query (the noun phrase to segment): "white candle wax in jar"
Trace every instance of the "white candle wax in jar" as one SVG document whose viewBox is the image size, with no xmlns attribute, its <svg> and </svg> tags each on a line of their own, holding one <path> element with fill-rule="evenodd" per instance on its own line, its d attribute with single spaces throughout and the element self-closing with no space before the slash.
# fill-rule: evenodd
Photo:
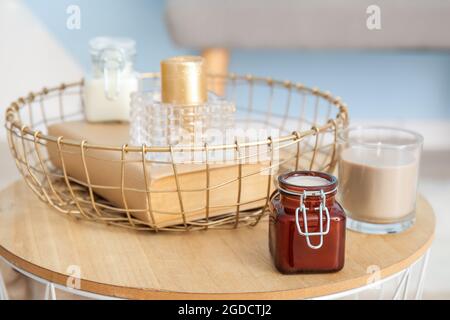
<svg viewBox="0 0 450 320">
<path fill-rule="evenodd" d="M 138 83 L 136 78 L 133 76 L 128 76 L 121 80 L 120 89 L 120 93 L 114 99 L 109 99 L 105 96 L 103 79 L 92 79 L 86 80 L 84 95 L 86 110 L 86 116 L 88 120 L 92 122 L 115 121 L 128 121 L 130 112 L 130 95 L 137 90 Z"/>
<path fill-rule="evenodd" d="M 328 180 L 321 177 L 315 176 L 297 175 L 295 176 L 287 177 L 286 182 L 290 184 L 301 187 L 309 187 L 324 186 L 329 184 L 330 183 Z"/>
<path fill-rule="evenodd" d="M 91 56 L 93 64 L 92 74 L 86 78 L 84 88 L 84 97 L 85 113 L 87 120 L 92 122 L 115 121 L 129 121 L 130 113 L 130 94 L 138 90 L 138 80 L 133 68 L 133 60 L 135 53 L 135 43 L 133 39 L 100 37 L 92 39 L 90 43 Z"/>
</svg>

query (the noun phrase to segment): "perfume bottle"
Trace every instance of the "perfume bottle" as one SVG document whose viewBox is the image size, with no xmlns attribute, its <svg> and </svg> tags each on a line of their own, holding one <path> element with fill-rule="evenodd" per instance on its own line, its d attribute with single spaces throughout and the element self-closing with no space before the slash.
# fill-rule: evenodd
<svg viewBox="0 0 450 320">
<path fill-rule="evenodd" d="M 224 100 L 211 92 L 207 92 L 207 78 L 204 58 L 194 56 L 181 56 L 167 59 L 161 62 L 161 76 L 160 89 L 147 91 L 141 88 L 137 93 L 132 96 L 131 109 L 130 139 L 132 145 L 163 146 L 203 146 L 206 142 L 210 145 L 224 143 L 227 129 L 234 127 L 234 119 L 235 107 L 234 103 Z M 159 158 L 164 157 L 163 153 L 159 154 Z"/>
<path fill-rule="evenodd" d="M 337 271 L 343 268 L 345 255 L 346 215 L 342 207 L 335 199 L 338 181 L 335 177 L 325 173 L 309 171 L 296 171 L 278 176 L 278 190 L 272 195 L 270 203 L 269 236 L 269 248 L 276 267 L 282 273 L 316 273 Z"/>
<path fill-rule="evenodd" d="M 130 94 L 136 91 L 138 86 L 137 75 L 133 68 L 133 63 L 136 52 L 135 47 L 135 41 L 131 39 L 121 38 L 98 37 L 90 40 L 90 51 L 92 63 L 92 74 L 86 77 L 84 88 L 84 99 L 86 119 L 91 122 L 116 121 L 129 121 L 130 113 Z"/>
</svg>

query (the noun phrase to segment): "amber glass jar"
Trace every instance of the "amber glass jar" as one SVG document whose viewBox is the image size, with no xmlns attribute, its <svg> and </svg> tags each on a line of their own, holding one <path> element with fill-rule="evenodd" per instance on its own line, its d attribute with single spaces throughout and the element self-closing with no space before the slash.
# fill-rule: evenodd
<svg viewBox="0 0 450 320">
<path fill-rule="evenodd" d="M 270 203 L 269 248 L 276 267 L 281 273 L 310 273 L 333 272 L 342 269 L 344 265 L 345 247 L 346 218 L 343 208 L 335 199 L 338 183 L 335 177 L 326 173 L 310 171 L 296 171 L 278 176 L 278 190 L 271 196 Z"/>
</svg>

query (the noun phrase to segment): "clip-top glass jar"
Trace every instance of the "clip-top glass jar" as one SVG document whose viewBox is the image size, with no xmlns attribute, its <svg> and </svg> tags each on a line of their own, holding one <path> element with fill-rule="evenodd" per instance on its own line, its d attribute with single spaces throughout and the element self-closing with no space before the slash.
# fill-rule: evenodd
<svg viewBox="0 0 450 320">
<path fill-rule="evenodd" d="M 331 272 L 340 270 L 344 267 L 346 218 L 343 208 L 335 199 L 338 183 L 336 177 L 326 173 L 310 171 L 296 171 L 278 176 L 279 189 L 272 195 L 270 203 L 269 247 L 276 267 L 281 273 L 296 273 Z"/>
<path fill-rule="evenodd" d="M 90 51 L 92 62 L 92 73 L 86 77 L 84 89 L 84 99 L 86 119 L 91 122 L 118 121 L 129 121 L 130 115 L 130 95 L 137 90 L 138 86 L 137 73 L 134 71 L 133 64 L 136 51 L 134 39 L 122 38 L 98 37 L 90 40 Z"/>
</svg>

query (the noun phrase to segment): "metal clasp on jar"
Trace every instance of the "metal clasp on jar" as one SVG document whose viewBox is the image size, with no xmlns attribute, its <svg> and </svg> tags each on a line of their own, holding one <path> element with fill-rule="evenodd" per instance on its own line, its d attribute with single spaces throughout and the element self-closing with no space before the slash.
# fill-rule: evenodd
<svg viewBox="0 0 450 320">
<path fill-rule="evenodd" d="M 300 207 L 297 208 L 295 214 L 296 224 L 299 234 L 306 237 L 307 245 L 312 249 L 320 249 L 323 245 L 323 240 L 324 236 L 328 234 L 330 230 L 330 216 L 328 208 L 326 206 L 326 196 L 322 189 L 320 193 L 316 192 L 312 192 L 308 193 L 305 190 L 300 196 Z M 312 208 L 316 211 L 319 211 L 319 232 L 309 232 L 308 227 L 307 211 L 309 210 L 304 204 L 305 199 L 309 196 L 318 196 L 319 194 L 321 198 L 321 202 L 319 207 Z M 312 245 L 310 237 L 313 236 L 320 236 L 320 241 L 318 245 Z M 304 232 L 301 228 L 299 221 L 299 214 L 300 210 L 303 216 L 304 226 Z M 323 230 L 323 221 L 324 211 L 327 221 L 325 230 Z"/>
</svg>

